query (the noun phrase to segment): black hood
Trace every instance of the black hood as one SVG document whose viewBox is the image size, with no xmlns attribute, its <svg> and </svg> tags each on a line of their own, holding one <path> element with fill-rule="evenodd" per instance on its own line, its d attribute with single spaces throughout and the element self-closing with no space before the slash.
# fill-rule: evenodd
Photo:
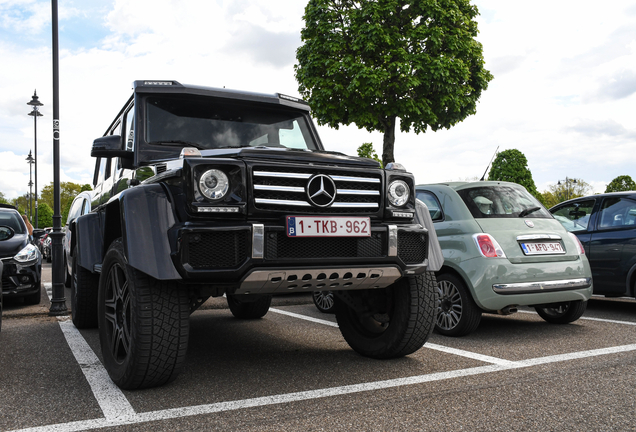
<svg viewBox="0 0 636 432">
<path fill-rule="evenodd" d="M 202 157 L 228 157 L 260 160 L 267 159 L 282 162 L 291 162 L 314 163 L 326 165 L 348 166 L 362 168 L 380 168 L 380 164 L 376 161 L 368 158 L 356 157 L 349 156 L 338 152 L 301 150 L 297 149 L 264 147 L 245 147 L 241 148 L 230 148 L 211 150 L 201 150 Z"/>
<path fill-rule="evenodd" d="M 24 234 L 16 234 L 9 239 L 0 241 L 0 258 L 5 258 L 14 256 L 19 252 L 27 245 L 28 241 L 28 235 Z"/>
</svg>

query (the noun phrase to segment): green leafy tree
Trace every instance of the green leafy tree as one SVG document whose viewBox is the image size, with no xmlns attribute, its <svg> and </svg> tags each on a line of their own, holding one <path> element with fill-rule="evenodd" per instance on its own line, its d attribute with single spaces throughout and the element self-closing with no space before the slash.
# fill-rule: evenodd
<svg viewBox="0 0 636 432">
<path fill-rule="evenodd" d="M 303 44 L 297 51 L 297 64 L 294 69 L 300 92 L 309 103 L 317 122 L 337 129 L 339 125 L 355 123 L 358 127 L 384 133 L 382 156 L 384 165 L 394 161 L 395 127 L 399 117 L 401 131 L 426 132 L 429 127 L 434 131 L 453 126 L 476 112 L 476 103 L 494 76 L 485 69 L 481 44 L 474 39 L 478 33 L 476 18 L 478 14 L 477 7 L 466 0 L 309 0 L 304 14 L 305 26 L 301 32 Z"/>
<path fill-rule="evenodd" d="M 0 192 L 0 203 L 5 204 L 9 204 L 8 200 L 5 197 L 4 193 Z"/>
<path fill-rule="evenodd" d="M 66 204 L 66 205 L 62 211 L 61 218 L 61 225 L 65 225 L 67 220 L 69 211 L 73 201 L 72 200 L 68 200 Z"/>
<path fill-rule="evenodd" d="M 557 201 L 554 205 L 561 202 L 571 199 L 593 194 L 593 188 L 586 182 L 582 179 L 568 178 L 567 181 L 558 181 L 557 184 L 549 185 L 549 190 Z"/>
<path fill-rule="evenodd" d="M 60 182 L 60 209 L 62 210 L 66 208 L 69 202 L 73 200 L 77 194 L 84 190 L 91 190 L 90 185 L 82 185 L 70 182 Z M 54 185 L 53 182 L 43 188 L 39 199 L 40 205 L 45 202 L 52 210 L 54 207 Z M 88 187 L 88 189 L 84 188 Z"/>
<path fill-rule="evenodd" d="M 545 191 L 540 193 L 536 196 L 539 201 L 548 209 L 554 206 L 560 202 L 561 202 L 556 195 L 549 191 Z"/>
<path fill-rule="evenodd" d="M 38 228 L 53 227 L 53 211 L 50 206 L 46 203 L 40 202 L 38 206 Z"/>
<path fill-rule="evenodd" d="M 636 184 L 633 180 L 629 175 L 621 175 L 612 180 L 606 188 L 605 193 L 614 192 L 628 191 L 632 191 L 636 190 Z"/>
<path fill-rule="evenodd" d="M 18 197 L 11 200 L 10 204 L 17 208 L 20 214 L 25 214 L 29 215 L 29 193 Z M 33 214 L 35 211 L 34 203 L 32 200 L 31 205 L 33 208 Z"/>
<path fill-rule="evenodd" d="M 383 166 L 382 162 L 375 151 L 372 143 L 363 143 L 359 148 L 358 146 L 357 152 L 359 157 L 369 158 L 374 160 L 380 163 L 380 166 Z"/>
<path fill-rule="evenodd" d="M 540 194 L 538 192 L 528 165 L 527 159 L 521 151 L 514 149 L 509 149 L 498 153 L 493 163 L 488 175 L 488 180 L 495 181 L 505 181 L 517 183 L 523 186 L 533 195 L 538 198 Z"/>
</svg>

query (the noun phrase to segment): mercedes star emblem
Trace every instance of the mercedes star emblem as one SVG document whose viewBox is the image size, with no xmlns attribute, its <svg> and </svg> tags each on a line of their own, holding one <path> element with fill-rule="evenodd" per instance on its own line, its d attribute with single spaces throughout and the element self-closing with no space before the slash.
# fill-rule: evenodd
<svg viewBox="0 0 636 432">
<path fill-rule="evenodd" d="M 328 207 L 333 203 L 336 197 L 336 185 L 332 178 L 327 175 L 319 174 L 312 177 L 308 182 L 306 188 L 308 199 L 314 205 L 320 207 Z"/>
</svg>

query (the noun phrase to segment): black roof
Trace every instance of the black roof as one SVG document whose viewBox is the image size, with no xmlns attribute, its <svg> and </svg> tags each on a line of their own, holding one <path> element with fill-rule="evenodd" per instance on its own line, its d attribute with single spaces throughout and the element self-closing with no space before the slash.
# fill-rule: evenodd
<svg viewBox="0 0 636 432">
<path fill-rule="evenodd" d="M 139 93 L 181 93 L 248 101 L 277 104 L 291 107 L 303 110 L 308 112 L 310 109 L 308 103 L 299 98 L 278 93 L 274 94 L 269 94 L 243 91 L 193 85 L 183 84 L 173 80 L 162 81 L 142 80 L 138 80 L 133 83 L 134 92 Z"/>
</svg>

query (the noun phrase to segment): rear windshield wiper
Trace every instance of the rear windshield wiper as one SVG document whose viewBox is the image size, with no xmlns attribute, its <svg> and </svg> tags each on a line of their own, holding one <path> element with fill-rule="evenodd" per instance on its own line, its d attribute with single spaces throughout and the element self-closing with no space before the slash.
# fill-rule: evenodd
<svg viewBox="0 0 636 432">
<path fill-rule="evenodd" d="M 200 144 L 188 141 L 180 140 L 164 140 L 160 141 L 152 141 L 147 144 L 158 145 L 183 146 L 194 147 L 200 150 L 204 150 L 205 148 L 200 145 Z"/>
<path fill-rule="evenodd" d="M 526 209 L 521 212 L 520 212 L 518 217 L 523 217 L 529 214 L 539 210 L 542 208 L 538 207 L 532 207 Z"/>
</svg>

